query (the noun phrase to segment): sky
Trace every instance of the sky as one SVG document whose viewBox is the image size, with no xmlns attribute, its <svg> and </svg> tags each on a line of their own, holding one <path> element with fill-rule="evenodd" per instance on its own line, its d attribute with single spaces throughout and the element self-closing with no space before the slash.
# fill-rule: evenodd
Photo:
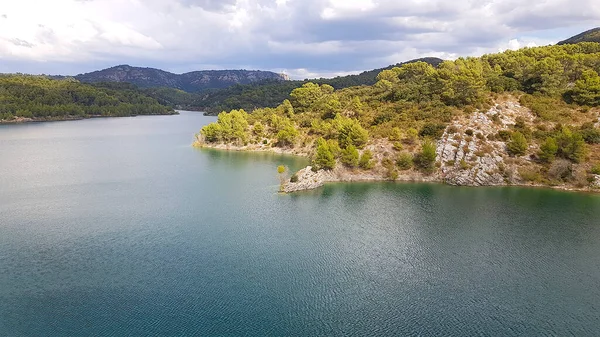
<svg viewBox="0 0 600 337">
<path fill-rule="evenodd" d="M 427 56 L 454 59 L 460 56 L 474 56 L 522 47 L 552 44 L 588 29 L 600 26 L 600 0 L 278 0 L 0 0 L 0 72 L 73 75 L 122 64 L 158 68 L 177 73 L 209 69 L 236 69 L 269 70 L 286 74 L 296 79 L 345 75 Z"/>
</svg>

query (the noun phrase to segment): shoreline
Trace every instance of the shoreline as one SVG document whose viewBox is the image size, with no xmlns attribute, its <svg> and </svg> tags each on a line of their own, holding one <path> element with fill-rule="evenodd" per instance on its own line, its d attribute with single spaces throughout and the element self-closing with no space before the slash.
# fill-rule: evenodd
<svg viewBox="0 0 600 337">
<path fill-rule="evenodd" d="M 331 183 L 371 183 L 376 182 L 419 183 L 432 183 L 450 186 L 474 188 L 481 187 L 511 187 L 545 189 L 567 192 L 588 193 L 597 195 L 600 194 L 600 188 L 596 188 L 586 187 L 582 188 L 566 185 L 551 185 L 524 183 L 510 183 L 481 185 L 475 184 L 455 184 L 449 183 L 440 176 L 441 171 L 439 170 L 428 176 L 413 171 L 405 173 L 399 174 L 397 178 L 393 180 L 385 177 L 379 172 L 375 170 L 370 171 L 366 171 L 358 169 L 349 169 L 339 166 L 333 170 L 329 171 L 320 170 L 316 172 L 312 171 L 310 165 L 296 172 L 290 174 L 297 175 L 301 179 L 296 183 L 291 183 L 289 177 L 286 183 L 282 185 L 282 189 L 281 193 L 287 194 L 297 192 L 313 190 Z M 216 144 L 208 144 L 197 140 L 191 145 L 194 147 L 223 151 L 240 152 L 257 152 L 279 154 L 302 157 L 307 159 L 311 156 L 305 151 L 294 149 L 276 148 L 259 145 L 249 146 L 240 146 L 222 143 Z"/>
<path fill-rule="evenodd" d="M 95 115 L 83 116 L 68 116 L 57 118 L 30 118 L 18 117 L 11 120 L 0 120 L 0 125 L 10 125 L 17 124 L 36 123 L 55 122 L 70 121 L 76 121 L 89 119 L 106 118 L 124 118 L 128 117 L 149 116 L 168 116 L 179 115 L 179 112 L 175 111 L 174 113 L 166 114 L 154 114 L 142 115 L 120 116 L 99 116 Z"/>
</svg>

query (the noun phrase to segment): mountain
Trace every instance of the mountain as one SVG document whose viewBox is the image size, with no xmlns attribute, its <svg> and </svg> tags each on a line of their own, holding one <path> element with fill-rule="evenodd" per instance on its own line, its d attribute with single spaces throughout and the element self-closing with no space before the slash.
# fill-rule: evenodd
<svg viewBox="0 0 600 337">
<path fill-rule="evenodd" d="M 197 71 L 181 74 L 176 74 L 158 69 L 150 68 L 133 67 L 128 65 L 121 65 L 98 71 L 82 74 L 75 76 L 77 80 L 87 83 L 110 82 L 125 82 L 134 84 L 139 87 L 143 88 L 164 87 L 179 89 L 188 92 L 196 92 L 207 89 L 215 89 L 224 88 L 238 84 L 248 84 L 265 81 L 284 81 L 289 79 L 287 75 L 264 71 L 232 70 L 219 70 Z"/>
<path fill-rule="evenodd" d="M 429 57 L 412 60 L 382 68 L 366 71 L 356 75 L 350 75 L 337 77 L 328 79 L 324 78 L 299 81 L 277 81 L 279 82 L 269 81 L 259 82 L 246 85 L 235 85 L 230 87 L 217 90 L 209 90 L 203 93 L 201 99 L 192 99 L 193 103 L 189 106 L 196 107 L 201 107 L 210 114 L 217 114 L 222 111 L 228 111 L 234 109 L 244 109 L 250 111 L 255 108 L 266 107 L 274 107 L 278 105 L 285 99 L 289 97 L 290 92 L 308 82 L 331 85 L 335 89 L 342 89 L 352 87 L 365 85 L 370 86 L 377 82 L 377 76 L 381 71 L 411 63 L 420 62 L 424 62 L 436 67 L 444 60 L 437 58 Z M 160 101 L 169 102 L 169 98 L 153 96 Z M 171 102 L 176 101 L 172 99 L 175 96 L 180 97 L 175 93 L 170 93 Z"/>
<path fill-rule="evenodd" d="M 558 43 L 558 45 L 570 44 L 574 44 L 584 42 L 593 42 L 600 43 L 600 27 L 597 27 L 584 32 L 565 40 Z"/>
</svg>

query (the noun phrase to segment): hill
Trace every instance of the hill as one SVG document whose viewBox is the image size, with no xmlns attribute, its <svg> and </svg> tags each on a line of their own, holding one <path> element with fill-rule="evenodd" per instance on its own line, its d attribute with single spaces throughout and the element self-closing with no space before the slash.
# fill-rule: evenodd
<svg viewBox="0 0 600 337">
<path fill-rule="evenodd" d="M 150 68 L 133 67 L 128 65 L 120 65 L 106 69 L 78 75 L 74 77 L 79 81 L 87 83 L 110 82 L 123 82 L 130 83 L 142 88 L 165 87 L 177 89 L 189 92 L 198 92 L 207 89 L 212 89 L 225 88 L 237 84 L 247 84 L 259 82 L 267 80 L 274 81 L 284 81 L 288 79 L 286 75 L 265 71 L 231 70 L 219 70 L 197 71 L 181 74 L 176 74 L 158 69 Z"/>
<path fill-rule="evenodd" d="M 290 81 L 282 82 L 268 81 L 246 85 L 237 85 L 223 89 L 206 91 L 203 96 L 196 99 L 192 99 L 195 103 L 192 105 L 201 107 L 209 114 L 215 115 L 222 111 L 226 111 L 234 109 L 242 109 L 251 110 L 255 108 L 274 107 L 287 98 L 292 90 L 300 87 L 304 84 L 310 82 L 321 84 L 327 84 L 331 86 L 335 89 L 342 89 L 357 86 L 372 85 L 377 82 L 377 76 L 380 72 L 407 64 L 418 62 L 423 62 L 436 67 L 444 60 L 437 58 L 422 58 L 392 65 L 387 67 L 363 72 L 356 75 L 350 75 L 337 77 L 329 79 L 324 78 L 300 81 Z"/>
<path fill-rule="evenodd" d="M 85 84 L 72 79 L 55 80 L 44 76 L 16 75 L 0 75 L 0 123 L 8 123 L 32 121 L 61 120 L 77 119 L 101 116 L 105 117 L 176 114 L 172 108 L 161 104 L 156 100 L 145 94 L 132 84 L 120 83 L 107 83 Z"/>
<path fill-rule="evenodd" d="M 570 44 L 574 44 L 584 42 L 593 42 L 600 43 L 600 27 L 596 28 L 594 28 L 574 36 L 558 43 L 558 45 Z"/>
</svg>

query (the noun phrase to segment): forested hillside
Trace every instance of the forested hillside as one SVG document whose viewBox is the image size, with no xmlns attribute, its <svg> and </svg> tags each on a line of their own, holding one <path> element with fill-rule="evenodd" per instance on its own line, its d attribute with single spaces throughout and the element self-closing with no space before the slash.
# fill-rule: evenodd
<svg viewBox="0 0 600 337">
<path fill-rule="evenodd" d="M 584 42 L 595 42 L 600 43 L 600 27 L 592 29 L 579 34 L 558 43 L 559 45 L 568 44 L 574 44 Z"/>
<path fill-rule="evenodd" d="M 181 74 L 177 74 L 154 68 L 149 68 L 135 67 L 127 65 L 121 65 L 75 76 L 77 80 L 86 83 L 111 82 L 131 83 L 136 85 L 141 88 L 150 88 L 163 87 L 177 89 L 192 93 L 208 89 L 212 89 L 225 88 L 237 84 L 250 84 L 267 80 L 276 81 L 284 81 L 288 78 L 284 75 L 268 71 L 242 70 L 213 70 L 195 71 Z"/>
<path fill-rule="evenodd" d="M 389 66 L 384 68 L 366 71 L 356 75 L 350 75 L 337 77 L 329 79 L 324 78 L 300 81 L 269 81 L 245 85 L 236 85 L 225 89 L 205 91 L 200 96 L 193 100 L 194 102 L 193 106 L 202 106 L 208 113 L 216 115 L 222 111 L 228 111 L 234 109 L 240 109 L 251 110 L 256 108 L 275 107 L 285 99 L 289 98 L 289 94 L 293 89 L 298 88 L 309 82 L 329 85 L 336 89 L 341 89 L 355 86 L 372 85 L 377 82 L 377 76 L 381 71 L 390 69 L 401 66 L 405 64 L 419 62 L 424 62 L 436 67 L 444 60 L 437 58 L 421 58 Z"/>
<path fill-rule="evenodd" d="M 115 83 L 83 84 L 73 79 L 55 80 L 42 76 L 16 75 L 0 75 L 0 120 L 7 122 L 17 119 L 54 120 L 89 117 L 94 116 L 123 116 L 173 114 L 177 113 L 172 108 L 162 105 L 156 100 L 148 96 L 132 85 Z"/>
<path fill-rule="evenodd" d="M 476 184 L 528 181 L 543 184 L 590 184 L 600 172 L 600 156 L 597 145 L 600 141 L 598 110 L 600 103 L 600 44 L 594 43 L 529 48 L 474 58 L 462 58 L 441 63 L 437 68 L 423 62 L 411 63 L 380 72 L 374 85 L 335 90 L 332 86 L 307 83 L 291 92 L 290 98 L 276 108 L 259 109 L 250 114 L 240 111 L 220 114 L 217 122 L 202 129 L 199 139 L 204 144 L 232 144 L 253 149 L 271 146 L 310 154 L 313 159 L 313 169 L 331 170 L 340 164 L 350 169 L 377 170 L 392 180 L 403 172 L 444 177 L 462 170 L 480 178 Z"/>
</svg>

